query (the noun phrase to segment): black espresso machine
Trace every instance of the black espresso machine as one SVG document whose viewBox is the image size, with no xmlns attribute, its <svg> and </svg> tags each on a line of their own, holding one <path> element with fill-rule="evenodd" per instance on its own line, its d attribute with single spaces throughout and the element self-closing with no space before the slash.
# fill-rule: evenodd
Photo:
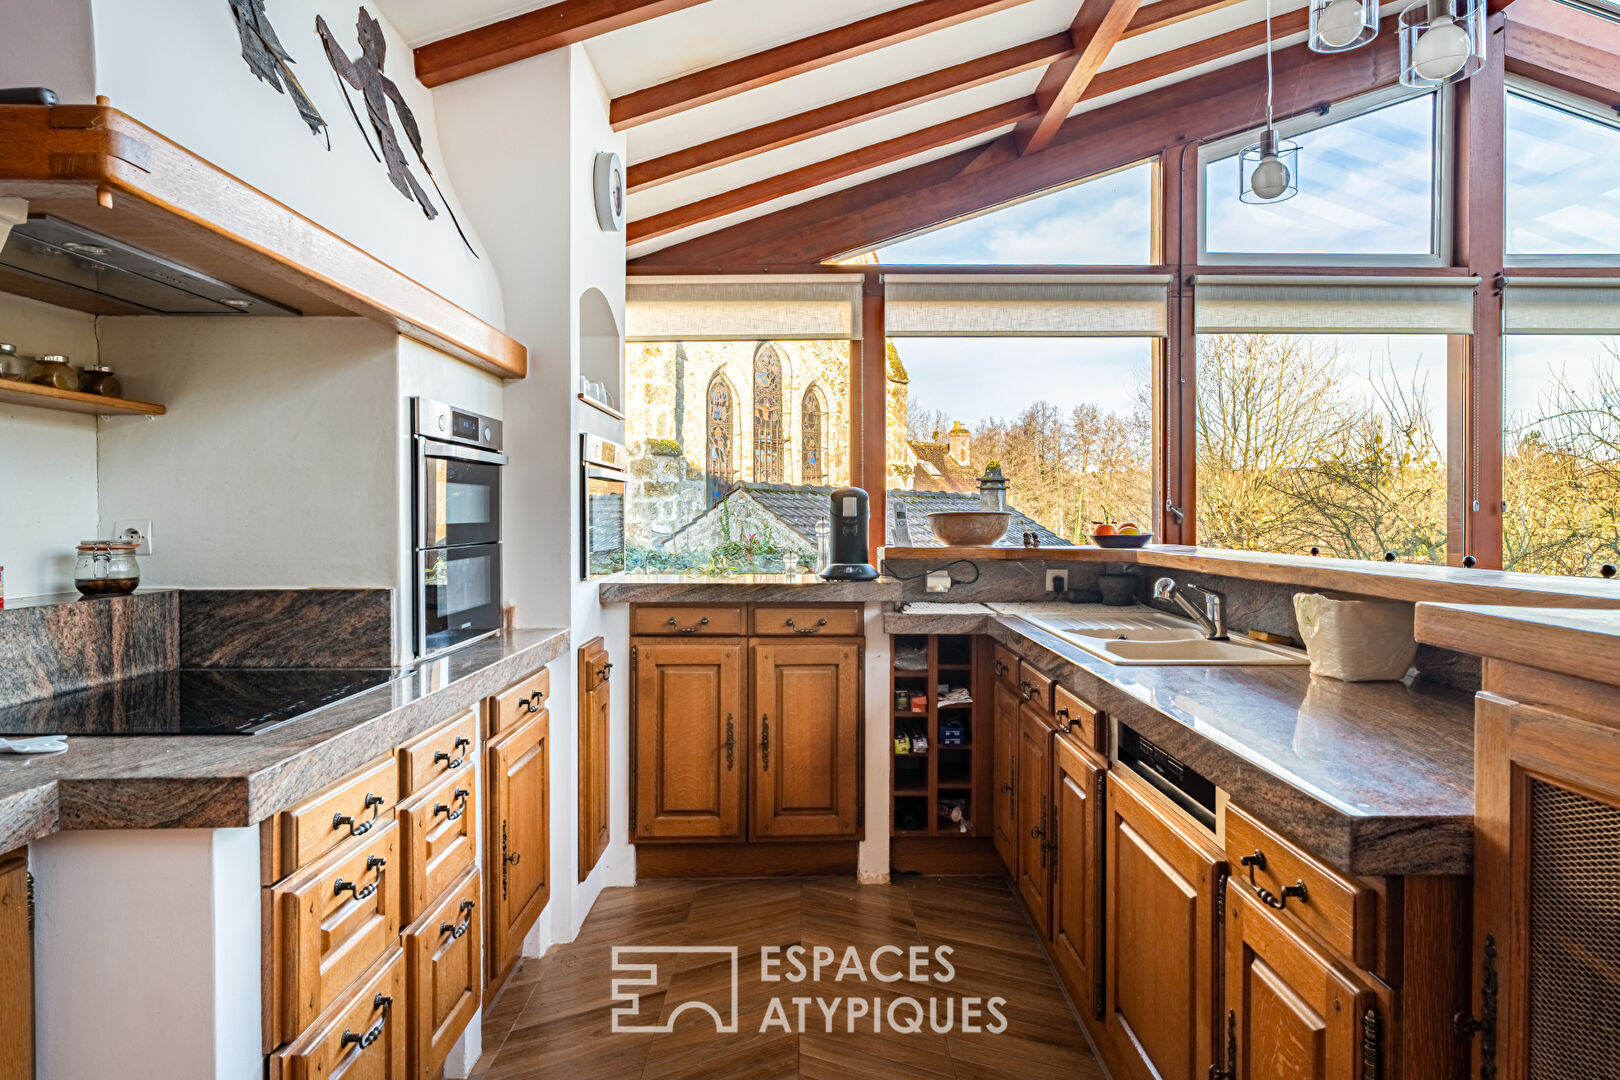
<svg viewBox="0 0 1620 1080">
<path fill-rule="evenodd" d="M 831 541 L 830 563 L 819 575 L 828 581 L 868 581 L 878 577 L 878 571 L 867 561 L 869 537 L 869 498 L 867 492 L 857 487 L 844 487 L 831 492 Z"/>
</svg>

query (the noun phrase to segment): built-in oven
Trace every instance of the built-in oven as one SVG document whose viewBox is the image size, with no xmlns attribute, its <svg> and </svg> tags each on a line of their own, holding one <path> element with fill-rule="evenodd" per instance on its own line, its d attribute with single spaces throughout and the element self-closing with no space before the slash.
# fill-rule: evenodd
<svg viewBox="0 0 1620 1080">
<path fill-rule="evenodd" d="M 625 502 L 628 476 L 626 472 L 627 456 L 623 445 L 589 434 L 583 434 L 581 446 L 582 477 L 581 576 L 586 580 L 619 572 L 625 569 Z"/>
<path fill-rule="evenodd" d="M 502 452 L 501 421 L 424 398 L 413 400 L 415 609 L 416 651 L 419 657 L 432 655 L 496 632 L 501 627 L 501 471 L 508 459 Z"/>
</svg>

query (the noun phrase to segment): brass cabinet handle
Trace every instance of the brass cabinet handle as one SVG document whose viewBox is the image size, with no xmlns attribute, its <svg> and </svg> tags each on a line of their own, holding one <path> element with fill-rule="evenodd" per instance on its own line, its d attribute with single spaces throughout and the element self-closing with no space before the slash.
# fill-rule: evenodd
<svg viewBox="0 0 1620 1080">
<path fill-rule="evenodd" d="M 683 634 L 690 634 L 697 633 L 700 628 L 708 625 L 709 621 L 708 616 L 701 617 L 698 623 L 687 627 L 680 627 L 676 617 L 672 616 L 668 618 L 666 625 L 676 629 L 677 632 Z"/>
<path fill-rule="evenodd" d="M 1307 887 L 1301 878 L 1294 884 L 1284 888 L 1280 897 L 1255 882 L 1255 871 L 1266 869 L 1266 858 L 1261 850 L 1257 849 L 1252 854 L 1240 858 L 1240 863 L 1249 869 L 1249 889 L 1268 906 L 1278 910 L 1285 910 L 1289 899 L 1294 898 L 1303 903 L 1309 903 Z"/>
<path fill-rule="evenodd" d="M 828 624 L 825 617 L 819 619 L 814 627 L 806 628 L 799 628 L 795 626 L 795 621 L 792 617 L 788 617 L 785 621 L 786 627 L 793 630 L 795 634 L 807 635 L 817 633 Z"/>
<path fill-rule="evenodd" d="M 436 751 L 432 760 L 432 764 L 437 764 L 442 761 L 447 763 L 446 770 L 454 770 L 465 764 L 467 757 L 466 750 L 471 747 L 471 740 L 465 737 L 458 737 L 453 744 L 452 750 L 461 752 L 459 756 L 452 758 L 452 753 L 444 750 Z"/>
<path fill-rule="evenodd" d="M 727 770 L 731 772 L 734 768 L 735 754 L 735 742 L 734 719 L 733 714 L 728 713 L 726 720 L 725 750 L 726 754 Z"/>
<path fill-rule="evenodd" d="M 770 759 L 769 750 L 770 739 L 768 714 L 762 714 L 761 755 L 762 769 L 768 772 Z"/>
<path fill-rule="evenodd" d="M 440 932 L 441 936 L 449 934 L 453 940 L 461 938 L 469 929 L 473 911 L 476 905 L 473 900 L 463 900 L 458 909 L 464 916 L 458 924 L 453 925 L 447 922 L 441 924 Z"/>
<path fill-rule="evenodd" d="M 364 901 L 374 895 L 384 876 L 386 864 L 386 858 L 373 855 L 368 857 L 365 866 L 366 871 L 376 870 L 376 874 L 370 882 L 362 888 L 355 882 L 348 881 L 339 876 L 334 883 L 333 895 L 336 896 L 345 891 L 351 892 L 354 902 Z"/>
<path fill-rule="evenodd" d="M 362 813 L 366 809 L 372 809 L 372 818 L 357 824 L 353 817 L 339 813 L 334 814 L 332 826 L 334 831 L 347 825 L 350 836 L 357 836 L 368 832 L 377 819 L 381 806 L 387 801 L 381 796 L 368 792 L 363 802 Z"/>
<path fill-rule="evenodd" d="M 356 1044 L 362 1052 L 375 1042 L 384 1031 L 389 1015 L 392 997 L 380 994 L 374 997 L 373 1010 L 383 1009 L 383 1016 L 361 1036 L 345 1028 L 340 1041 L 340 1049 Z"/>
<path fill-rule="evenodd" d="M 467 788 L 455 788 L 452 798 L 459 801 L 459 807 L 453 811 L 448 805 L 440 803 L 435 805 L 433 809 L 433 816 L 437 816 L 442 813 L 446 815 L 447 822 L 454 822 L 460 819 L 467 809 L 467 802 L 470 792 Z"/>
</svg>

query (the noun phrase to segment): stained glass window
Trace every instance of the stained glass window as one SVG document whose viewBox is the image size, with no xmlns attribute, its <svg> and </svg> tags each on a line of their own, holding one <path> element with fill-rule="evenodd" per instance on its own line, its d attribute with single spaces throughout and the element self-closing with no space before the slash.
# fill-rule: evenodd
<svg viewBox="0 0 1620 1080">
<path fill-rule="evenodd" d="M 724 498 L 730 489 L 734 478 L 733 450 L 734 438 L 734 395 L 730 385 L 723 376 L 717 374 L 711 381 L 708 392 L 707 445 L 706 474 L 708 503 L 712 505 Z"/>
<path fill-rule="evenodd" d="M 802 483 L 809 485 L 821 485 L 825 483 L 825 468 L 824 464 L 825 442 L 823 427 L 824 410 L 818 391 L 813 387 L 804 394 L 802 409 Z"/>
<path fill-rule="evenodd" d="M 757 483 L 782 483 L 784 479 L 783 461 L 782 382 L 782 365 L 777 349 L 773 344 L 764 344 L 755 353 L 753 369 L 754 375 L 753 401 L 754 433 L 753 480 Z"/>
</svg>

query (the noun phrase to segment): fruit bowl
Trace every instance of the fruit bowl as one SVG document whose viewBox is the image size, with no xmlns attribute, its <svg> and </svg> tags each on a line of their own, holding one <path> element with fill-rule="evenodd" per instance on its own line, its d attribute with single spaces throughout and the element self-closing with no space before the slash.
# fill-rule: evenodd
<svg viewBox="0 0 1620 1080">
<path fill-rule="evenodd" d="M 1011 514 L 1007 512 L 979 511 L 932 512 L 928 516 L 931 531 L 946 546 L 990 546 L 1004 536 L 1010 523 Z"/>
<path fill-rule="evenodd" d="M 1110 549 L 1134 549 L 1143 547 L 1151 541 L 1153 537 L 1152 532 L 1141 532 L 1133 534 L 1091 534 L 1090 538 L 1093 544 L 1101 548 Z"/>
</svg>

